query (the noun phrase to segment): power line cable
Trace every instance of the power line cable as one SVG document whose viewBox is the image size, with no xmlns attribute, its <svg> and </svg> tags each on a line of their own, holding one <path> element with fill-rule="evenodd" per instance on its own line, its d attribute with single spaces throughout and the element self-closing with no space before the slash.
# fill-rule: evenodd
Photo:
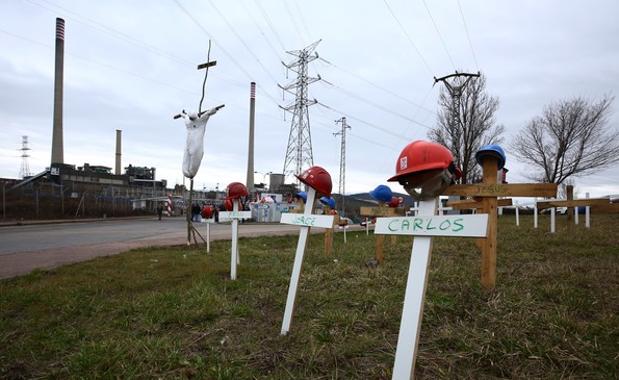
<svg viewBox="0 0 619 380">
<path fill-rule="evenodd" d="M 249 54 L 253 56 L 260 66 L 269 77 L 273 81 L 275 85 L 277 85 L 277 81 L 262 62 L 260 59 L 253 51 L 232 25 L 221 11 L 217 8 L 212 0 L 208 0 L 209 3 L 221 17 L 228 27 L 246 49 Z"/>
<path fill-rule="evenodd" d="M 385 107 L 370 100 L 364 98 L 335 84 L 324 81 L 321 82 L 325 83 L 331 86 L 341 92 L 345 94 L 362 102 L 372 106 L 385 112 L 391 114 L 407 121 L 418 125 L 423 127 L 427 129 L 432 129 L 431 127 L 398 112 L 389 109 Z"/>
<path fill-rule="evenodd" d="M 389 89 L 379 85 L 358 74 L 357 74 L 350 70 L 345 69 L 331 62 L 319 57 L 320 60 L 325 63 L 356 78 L 367 83 L 368 84 L 393 96 L 403 101 L 415 106 L 418 110 L 423 110 L 430 113 L 436 112 L 422 105 L 413 101 Z"/>
<path fill-rule="evenodd" d="M 479 71 L 479 67 L 475 52 L 470 36 L 464 14 L 463 13 L 461 5 L 460 0 L 457 0 L 457 2 L 459 10 L 463 23 L 468 42 L 470 47 L 475 64 L 478 71 Z"/>
<path fill-rule="evenodd" d="M 290 17 L 290 20 L 295 30 L 299 36 L 302 44 L 304 47 L 306 44 L 306 40 L 297 24 L 296 20 L 288 5 L 288 0 L 282 0 L 284 4 L 284 8 Z"/>
<path fill-rule="evenodd" d="M 242 7 L 244 8 L 247 14 L 250 19 L 254 24 L 259 31 L 270 48 L 271 50 L 278 59 L 279 60 L 281 60 L 280 52 L 275 48 L 268 37 L 254 17 L 247 6 Z"/>
<path fill-rule="evenodd" d="M 321 106 L 334 112 L 337 114 L 343 115 L 351 119 L 364 124 L 373 128 L 381 131 L 394 137 L 407 141 L 411 140 L 409 137 L 393 132 L 385 128 L 356 117 L 335 108 L 327 105 L 321 102 L 317 101 L 317 104 L 321 105 Z"/>
<path fill-rule="evenodd" d="M 292 2 L 296 9 L 298 13 L 299 17 L 301 21 L 301 24 L 308 38 L 311 38 L 311 34 L 306 22 L 306 21 L 303 15 L 303 12 L 298 4 L 298 1 L 294 0 L 292 0 Z"/>
<path fill-rule="evenodd" d="M 282 51 L 285 51 L 286 49 L 279 35 L 279 34 L 273 26 L 272 22 L 269 17 L 268 14 L 260 4 L 260 0 L 254 0 L 254 2 L 257 7 L 265 20 L 271 31 L 275 36 L 281 47 Z"/>
<path fill-rule="evenodd" d="M 427 5 L 425 0 L 422 0 L 422 1 L 427 12 L 436 31 L 438 35 L 444 49 L 455 71 L 456 70 L 457 70 L 454 62 L 443 38 L 433 17 L 428 6 Z"/>
<path fill-rule="evenodd" d="M 424 64 L 426 68 L 431 75 L 434 75 L 434 73 L 423 56 L 420 51 L 403 25 L 397 17 L 393 11 L 387 0 L 383 0 L 387 8 L 394 19 L 397 23 L 411 45 Z"/>
<path fill-rule="evenodd" d="M 173 0 L 177 5 L 186 16 L 208 37 L 214 42 L 216 41 L 211 34 L 206 29 L 178 0 Z M 247 78 L 251 81 L 253 81 L 253 77 L 223 46 L 219 44 L 220 49 Z M 274 97 L 265 90 L 261 85 L 257 85 L 258 89 L 266 95 L 270 99 L 277 104 L 277 102 Z"/>
</svg>

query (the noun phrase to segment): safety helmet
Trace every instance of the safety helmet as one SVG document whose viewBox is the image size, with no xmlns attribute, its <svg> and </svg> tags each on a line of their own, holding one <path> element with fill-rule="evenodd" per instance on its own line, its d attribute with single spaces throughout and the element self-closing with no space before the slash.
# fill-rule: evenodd
<svg viewBox="0 0 619 380">
<path fill-rule="evenodd" d="M 296 193 L 295 197 L 298 198 L 302 199 L 305 204 L 307 201 L 307 192 L 303 191 Z"/>
<path fill-rule="evenodd" d="M 386 202 L 384 203 L 391 201 L 392 197 L 393 196 L 392 191 L 388 186 L 384 185 L 378 185 L 375 189 L 369 192 L 369 195 L 375 200 L 381 202 Z"/>
<path fill-rule="evenodd" d="M 241 197 L 248 196 L 249 194 L 247 187 L 243 184 L 239 182 L 232 182 L 234 183 L 230 183 L 227 187 L 227 196 L 228 198 L 237 199 Z"/>
<path fill-rule="evenodd" d="M 401 152 L 396 163 L 396 175 L 387 180 L 390 181 L 398 181 L 414 173 L 437 169 L 448 169 L 452 174 L 457 175 L 456 167 L 453 163 L 453 156 L 447 148 L 440 144 L 432 142 L 420 140 L 416 140 L 408 144 Z"/>
<path fill-rule="evenodd" d="M 331 195 L 332 187 L 332 182 L 330 174 L 323 168 L 319 166 L 312 166 L 300 174 L 295 175 L 301 182 L 315 189 L 317 193 L 324 195 L 329 196 Z"/>
<path fill-rule="evenodd" d="M 212 206 L 206 205 L 202 208 L 201 215 L 203 218 L 209 219 L 212 218 L 213 214 L 213 210 Z"/>
<path fill-rule="evenodd" d="M 482 165 L 482 159 L 489 156 L 497 158 L 498 162 L 498 170 L 500 170 L 504 167 L 506 160 L 506 156 L 504 151 L 502 147 L 497 144 L 491 144 L 483 146 L 476 152 L 475 157 L 478 164 Z"/>
<path fill-rule="evenodd" d="M 388 205 L 389 207 L 396 208 L 401 204 L 403 203 L 404 199 L 401 197 L 397 197 L 393 196 L 389 202 Z"/>
<path fill-rule="evenodd" d="M 323 205 L 327 206 L 332 209 L 335 209 L 336 205 L 336 202 L 334 198 L 332 197 L 322 196 L 319 200 Z"/>
</svg>

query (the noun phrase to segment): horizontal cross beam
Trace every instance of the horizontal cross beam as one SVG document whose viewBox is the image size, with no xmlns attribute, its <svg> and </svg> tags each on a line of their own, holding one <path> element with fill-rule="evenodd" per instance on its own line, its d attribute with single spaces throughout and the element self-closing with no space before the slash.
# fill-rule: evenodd
<svg viewBox="0 0 619 380">
<path fill-rule="evenodd" d="M 551 183 L 541 183 L 539 184 L 473 184 L 453 185 L 447 188 L 441 195 L 479 196 L 480 197 L 552 197 L 556 196 L 557 188 L 557 184 Z"/>
<path fill-rule="evenodd" d="M 217 62 L 216 60 L 212 61 L 211 61 L 197 65 L 197 69 L 199 70 L 204 69 L 210 67 L 216 66 Z"/>
<path fill-rule="evenodd" d="M 403 216 L 405 214 L 405 210 L 401 208 L 381 207 L 360 207 L 360 215 L 366 217 L 394 216 L 398 216 L 399 215 Z"/>
<path fill-rule="evenodd" d="M 600 198 L 598 199 L 588 199 L 566 200 L 555 200 L 543 201 L 537 202 L 537 209 L 543 209 L 555 207 L 575 207 L 598 206 L 602 206 L 610 204 L 609 199 Z"/>
<path fill-rule="evenodd" d="M 464 199 L 466 200 L 461 200 L 447 201 L 447 205 L 455 209 L 465 209 L 482 208 L 482 202 L 479 202 L 472 199 Z M 497 199 L 497 207 L 503 207 L 512 205 L 512 198 L 506 199 Z"/>
</svg>

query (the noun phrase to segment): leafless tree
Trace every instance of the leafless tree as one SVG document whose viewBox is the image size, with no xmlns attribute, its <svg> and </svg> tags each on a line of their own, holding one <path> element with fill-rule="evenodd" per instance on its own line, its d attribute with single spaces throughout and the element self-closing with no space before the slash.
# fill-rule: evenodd
<svg viewBox="0 0 619 380">
<path fill-rule="evenodd" d="M 542 115 L 531 120 L 525 128 L 519 132 L 512 145 L 515 155 L 536 169 L 528 178 L 544 182 L 561 184 L 572 176 L 581 176 L 594 173 L 619 161 L 619 131 L 615 130 L 608 125 L 608 118 L 614 97 L 604 96 L 600 101 L 589 101 L 583 98 L 579 97 L 554 103 L 545 108 Z"/>
<path fill-rule="evenodd" d="M 494 116 L 499 104 L 498 98 L 490 96 L 485 92 L 486 78 L 483 76 L 473 79 L 465 86 L 459 98 L 453 99 L 446 88 L 442 88 L 439 97 L 439 104 L 438 125 L 427 134 L 429 138 L 449 148 L 454 157 L 455 164 L 461 168 L 463 174 L 462 183 L 469 183 L 478 182 L 481 177 L 481 171 L 475 160 L 475 154 L 482 145 L 501 142 L 501 135 L 505 128 L 501 125 L 497 125 Z M 453 78 L 453 86 L 458 86 L 463 84 L 466 78 Z"/>
</svg>

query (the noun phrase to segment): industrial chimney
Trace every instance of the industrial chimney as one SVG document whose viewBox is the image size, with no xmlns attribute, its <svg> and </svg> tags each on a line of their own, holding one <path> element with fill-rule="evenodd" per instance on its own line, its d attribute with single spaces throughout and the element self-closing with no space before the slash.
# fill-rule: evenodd
<svg viewBox="0 0 619 380">
<path fill-rule="evenodd" d="M 63 77 L 65 21 L 61 18 L 56 18 L 55 58 L 54 100 L 53 125 L 51 164 L 59 163 L 60 164 L 64 163 L 63 148 Z"/>
<path fill-rule="evenodd" d="M 115 164 L 115 174 L 117 175 L 121 175 L 121 137 L 122 131 L 118 129 L 116 131 L 116 143 Z"/>
<path fill-rule="evenodd" d="M 255 103 L 256 83 L 251 81 L 250 94 L 250 104 L 249 127 L 249 140 L 248 155 L 247 176 L 246 185 L 250 192 L 254 191 L 254 131 L 255 109 Z"/>
</svg>

